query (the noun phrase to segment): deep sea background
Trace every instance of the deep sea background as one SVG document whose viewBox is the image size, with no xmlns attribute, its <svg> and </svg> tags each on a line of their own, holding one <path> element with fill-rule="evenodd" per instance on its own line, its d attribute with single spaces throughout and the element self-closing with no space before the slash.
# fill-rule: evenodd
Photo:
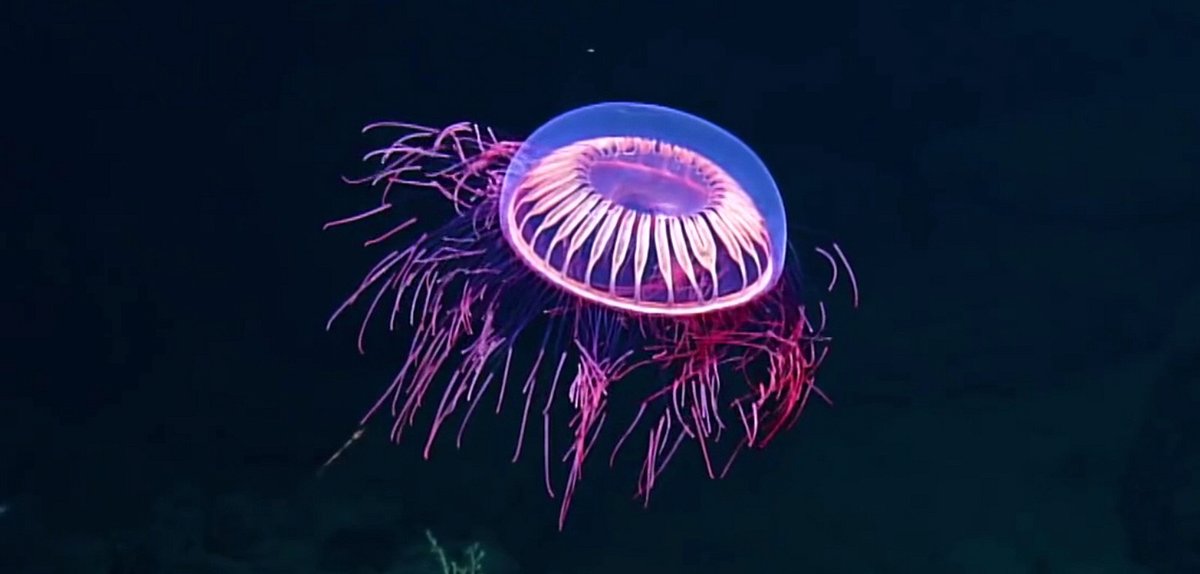
<svg viewBox="0 0 1200 574">
<path fill-rule="evenodd" d="M 1116 2 L 476 2 L 110 3 L 7 2 L 0 32 L 4 82 L 3 288 L 5 340 L 0 399 L 0 574 L 439 573 L 423 533 L 431 530 L 452 554 L 478 541 L 487 574 L 752 573 L 1194 574 L 1200 571 L 1200 78 L 1200 2 L 1160 0 Z M 359 357 L 353 320 L 324 331 L 325 319 L 383 251 L 362 248 L 360 231 L 321 232 L 321 223 L 366 207 L 374 196 L 342 184 L 372 143 L 357 130 L 382 118 L 436 125 L 472 119 L 516 138 L 574 106 L 606 100 L 648 101 L 686 110 L 723 125 L 757 149 L 783 188 L 791 222 L 836 238 L 851 256 L 863 291 L 861 309 L 834 301 L 830 329 L 836 340 L 820 381 L 835 405 L 814 404 L 795 428 L 764 451 L 744 454 L 724 481 L 705 479 L 695 448 L 681 452 L 646 510 L 631 497 L 637 461 L 590 467 L 564 532 L 556 530 L 557 502 L 545 497 L 538 455 L 509 465 L 518 411 L 476 417 L 461 450 L 442 440 L 431 461 L 420 460 L 420 439 L 393 445 L 370 433 L 321 476 L 315 473 L 387 384 L 405 348 L 381 335 Z M 656 380 L 643 376 L 613 393 L 644 393 Z"/>
</svg>

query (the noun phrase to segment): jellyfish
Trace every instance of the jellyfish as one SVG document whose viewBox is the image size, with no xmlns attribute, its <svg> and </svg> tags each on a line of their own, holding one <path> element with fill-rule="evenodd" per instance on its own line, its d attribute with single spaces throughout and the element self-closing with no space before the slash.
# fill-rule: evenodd
<svg viewBox="0 0 1200 574">
<path fill-rule="evenodd" d="M 722 477 L 739 451 L 763 447 L 795 421 L 813 396 L 829 400 L 816 384 L 816 374 L 829 349 L 823 296 L 845 277 L 857 306 L 858 286 L 845 256 L 835 242 L 802 249 L 828 263 L 827 280 L 814 290 L 801 267 L 800 249 L 790 245 L 782 196 L 767 167 L 747 145 L 727 131 L 697 116 L 662 106 L 610 101 L 559 114 L 522 141 L 498 138 L 492 129 L 469 121 L 439 128 L 391 122 L 369 124 L 363 131 L 391 130 L 390 144 L 364 156 L 375 167 L 367 177 L 346 182 L 376 190 L 378 203 L 363 212 L 325 224 L 327 228 L 369 220 L 386 222 L 365 244 L 385 251 L 329 321 L 362 303 L 357 345 L 361 353 L 369 326 L 377 322 L 407 334 L 407 351 L 390 385 L 360 421 L 355 437 L 381 412 L 390 415 L 389 438 L 397 442 L 413 427 L 424 427 L 424 456 L 428 459 L 436 438 L 452 432 L 457 445 L 480 405 L 499 413 L 508 402 L 520 413 L 512 459 L 519 458 L 539 420 L 546 491 L 560 499 L 558 525 L 562 528 L 577 485 L 595 448 L 606 450 L 610 466 L 626 448 L 641 451 L 635 494 L 646 502 L 669 461 L 685 442 L 697 445 L 709 477 Z M 449 208 L 421 233 L 415 231 L 414 194 L 437 194 Z M 609 412 L 616 397 L 634 396 L 624 418 Z M 554 479 L 553 461 L 565 462 L 563 478 Z"/>
</svg>

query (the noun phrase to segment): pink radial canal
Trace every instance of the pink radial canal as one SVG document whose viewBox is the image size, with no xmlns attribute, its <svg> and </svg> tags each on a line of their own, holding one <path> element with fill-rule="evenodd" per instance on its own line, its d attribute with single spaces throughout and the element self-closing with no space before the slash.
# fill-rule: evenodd
<svg viewBox="0 0 1200 574">
<path fill-rule="evenodd" d="M 771 287 L 774 277 L 772 243 L 763 216 L 747 193 L 721 168 L 703 156 L 682 147 L 636 137 L 601 137 L 578 142 L 551 152 L 526 173 L 513 194 L 501 222 L 510 245 L 533 270 L 562 289 L 587 300 L 622 310 L 655 315 L 694 315 L 732 307 L 751 301 Z"/>
</svg>

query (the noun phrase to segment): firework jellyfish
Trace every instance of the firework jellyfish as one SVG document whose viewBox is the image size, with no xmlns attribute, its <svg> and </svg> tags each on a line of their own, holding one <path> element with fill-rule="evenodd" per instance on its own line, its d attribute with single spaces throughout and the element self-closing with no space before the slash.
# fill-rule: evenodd
<svg viewBox="0 0 1200 574">
<path fill-rule="evenodd" d="M 421 406 L 432 408 L 424 455 L 457 412 L 456 441 L 485 397 L 498 413 L 507 399 L 521 412 L 513 460 L 520 456 L 532 417 L 540 419 L 546 489 L 561 499 L 560 528 L 587 459 L 603 435 L 614 437 L 607 449 L 610 463 L 622 448 L 642 451 L 637 493 L 646 500 L 664 467 L 687 438 L 698 445 L 710 477 L 723 475 L 735 454 L 747 447 L 761 447 L 794 422 L 814 392 L 823 398 L 813 378 L 827 351 L 824 305 L 809 304 L 797 257 L 788 257 L 787 225 L 781 195 L 763 162 L 739 139 L 704 119 L 664 107 L 633 103 L 602 103 L 570 111 L 542 126 L 523 142 L 498 139 L 491 130 L 469 122 L 438 129 L 399 123 L 371 124 L 364 131 L 386 129 L 398 132 L 391 144 L 365 156 L 381 166 L 367 178 L 348 181 L 380 189 L 381 202 L 371 210 L 327 224 L 331 227 L 405 210 L 422 190 L 441 195 L 453 209 L 434 230 L 403 241 L 397 238 L 417 220 L 404 215 L 366 244 L 394 244 L 330 320 L 363 298 L 366 311 L 359 332 L 359 349 L 372 317 L 384 316 L 390 329 L 406 324 L 410 347 L 392 384 L 362 420 L 363 425 L 382 410 L 390 411 L 393 441 L 414 425 Z M 842 268 L 858 296 L 852 272 L 837 245 L 811 248 L 831 264 L 830 280 L 820 286 L 831 291 Z M 613 402 L 612 393 L 637 393 L 625 420 L 609 424 Z M 556 489 L 550 462 L 559 456 L 566 464 L 566 477 Z M 555 447 L 556 423 L 570 439 Z"/>
</svg>

